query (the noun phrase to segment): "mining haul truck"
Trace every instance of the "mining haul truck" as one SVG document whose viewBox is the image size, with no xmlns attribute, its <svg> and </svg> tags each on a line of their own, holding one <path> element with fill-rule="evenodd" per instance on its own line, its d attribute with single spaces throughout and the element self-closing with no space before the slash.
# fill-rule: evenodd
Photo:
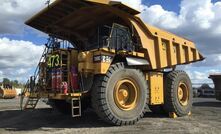
<svg viewBox="0 0 221 134">
<path fill-rule="evenodd" d="M 144 23 L 139 16 L 140 12 L 120 2 L 105 0 L 57 0 L 27 21 L 26 24 L 49 35 L 49 39 L 35 73 L 27 83 L 26 87 L 23 91 L 21 99 L 21 109 L 32 109 L 36 107 L 37 103 L 40 98 L 46 98 L 51 106 L 63 113 L 69 113 L 73 117 L 81 116 L 82 112 L 89 107 L 93 109 L 99 117 L 108 123 L 115 125 L 130 125 L 135 123 L 142 118 L 149 107 L 154 112 L 164 112 L 169 115 L 180 116 L 185 116 L 191 114 L 192 98 L 192 87 L 190 79 L 184 71 L 176 70 L 176 66 L 203 60 L 203 56 L 197 50 L 194 43 L 188 40 Z M 26 92 L 29 92 L 27 102 L 23 103 Z"/>
</svg>

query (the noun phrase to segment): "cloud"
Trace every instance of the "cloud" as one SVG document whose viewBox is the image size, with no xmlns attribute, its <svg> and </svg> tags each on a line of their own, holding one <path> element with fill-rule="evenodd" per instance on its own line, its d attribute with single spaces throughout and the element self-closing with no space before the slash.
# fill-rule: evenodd
<svg viewBox="0 0 221 134">
<path fill-rule="evenodd" d="M 214 74 L 221 74 L 221 70 L 220 66 L 210 67 L 212 66 L 207 66 L 199 67 L 194 65 L 196 64 L 187 64 L 189 65 L 185 65 L 177 66 L 177 68 L 175 69 L 180 70 L 185 70 L 189 76 L 194 86 L 199 86 L 199 84 L 206 83 L 210 83 L 208 84 L 213 85 L 213 81 L 207 77 L 209 77 L 209 75 Z"/>
<path fill-rule="evenodd" d="M 190 71 L 191 70 L 187 71 L 187 72 L 193 84 L 196 84 L 201 83 L 199 84 L 206 83 L 213 83 L 213 82 L 212 80 L 208 78 L 211 74 L 214 74 L 221 73 L 221 70 L 211 69 L 210 70 L 206 70 L 202 72 L 203 71 L 198 71 L 194 70 Z"/>
<path fill-rule="evenodd" d="M 26 79 L 34 67 L 36 67 L 37 64 L 39 60 L 43 50 L 43 46 L 38 46 L 28 41 L 25 41 L 11 40 L 7 38 L 0 38 L 0 80 L 4 77 L 11 78 L 9 79 L 14 79 L 23 80 L 25 77 Z"/>
<path fill-rule="evenodd" d="M 46 0 L 1 0 L 0 9 L 0 23 L 1 21 L 0 29 L 0 33 L 3 34 L 16 34 L 21 33 L 23 32 L 25 27 L 24 22 L 34 14 L 46 6 L 45 4 Z"/>
<path fill-rule="evenodd" d="M 221 54 L 209 54 L 211 55 L 207 55 L 205 60 L 203 60 L 203 61 L 192 64 L 190 64 L 194 67 L 220 67 L 221 69 Z"/>
<path fill-rule="evenodd" d="M 176 28 L 180 25 L 181 22 L 177 16 L 177 14 L 171 11 L 167 11 L 163 9 L 161 5 L 152 5 L 154 6 L 146 7 L 148 6 L 143 6 L 143 11 L 141 15 L 141 16 L 145 22 L 147 22 L 154 25 L 159 26 L 166 29 L 172 29 Z M 174 25 L 171 25 L 172 24 Z"/>
</svg>

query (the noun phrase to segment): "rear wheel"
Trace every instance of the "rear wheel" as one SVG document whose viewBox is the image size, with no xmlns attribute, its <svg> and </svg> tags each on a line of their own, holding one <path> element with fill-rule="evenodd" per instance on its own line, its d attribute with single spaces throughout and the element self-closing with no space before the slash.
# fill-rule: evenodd
<svg viewBox="0 0 221 134">
<path fill-rule="evenodd" d="M 191 110 L 192 106 L 192 99 L 193 95 L 191 82 L 187 74 L 183 71 L 172 71 L 166 75 L 165 82 L 165 100 L 164 109 L 168 112 L 173 112 L 177 114 L 179 116 L 183 116 L 188 115 Z"/>
<path fill-rule="evenodd" d="M 92 106 L 96 113 L 100 117 L 105 121 L 111 124 L 118 125 L 129 125 L 133 124 L 143 117 L 147 107 L 148 97 L 148 90 L 147 83 L 143 75 L 139 70 L 131 69 L 126 69 L 123 63 L 118 63 L 111 66 L 108 71 L 106 75 L 102 75 L 96 76 L 92 91 Z"/>
</svg>

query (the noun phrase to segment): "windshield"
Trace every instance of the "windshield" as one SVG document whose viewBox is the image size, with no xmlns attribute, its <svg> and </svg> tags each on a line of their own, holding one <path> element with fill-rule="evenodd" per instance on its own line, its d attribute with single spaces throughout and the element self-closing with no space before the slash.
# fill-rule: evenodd
<svg viewBox="0 0 221 134">
<path fill-rule="evenodd" d="M 83 42 L 80 45 L 78 41 L 74 42 L 69 42 L 65 40 L 61 40 L 54 37 L 49 38 L 49 42 L 50 42 L 48 47 L 59 48 L 73 48 L 77 49 L 81 51 L 87 51 L 95 49 L 104 48 L 113 49 L 117 51 L 120 50 L 133 51 L 138 49 L 141 45 L 138 41 L 138 40 L 137 36 L 133 36 L 131 35 L 135 35 L 131 33 L 129 28 L 119 24 L 115 23 L 111 24 L 113 25 L 103 25 L 93 29 L 86 33 L 88 38 L 84 38 L 86 39 L 81 41 Z"/>
<path fill-rule="evenodd" d="M 99 27 L 96 33 L 98 35 L 92 35 L 89 39 L 88 41 L 85 49 L 88 50 L 96 49 L 101 48 L 105 48 L 105 47 L 110 49 L 121 50 L 125 50 L 132 51 L 134 48 L 132 39 L 132 35 L 130 32 L 129 28 L 126 27 L 115 23 L 114 22 L 112 26 L 105 25 Z"/>
</svg>

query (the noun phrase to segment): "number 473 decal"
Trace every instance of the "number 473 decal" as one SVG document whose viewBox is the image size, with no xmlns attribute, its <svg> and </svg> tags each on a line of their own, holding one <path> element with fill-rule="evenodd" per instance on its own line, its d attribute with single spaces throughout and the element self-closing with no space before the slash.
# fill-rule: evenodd
<svg viewBox="0 0 221 134">
<path fill-rule="evenodd" d="M 47 63 L 49 67 L 56 67 L 60 65 L 60 58 L 58 54 L 54 55 L 52 55 L 48 58 L 48 62 Z"/>
</svg>

